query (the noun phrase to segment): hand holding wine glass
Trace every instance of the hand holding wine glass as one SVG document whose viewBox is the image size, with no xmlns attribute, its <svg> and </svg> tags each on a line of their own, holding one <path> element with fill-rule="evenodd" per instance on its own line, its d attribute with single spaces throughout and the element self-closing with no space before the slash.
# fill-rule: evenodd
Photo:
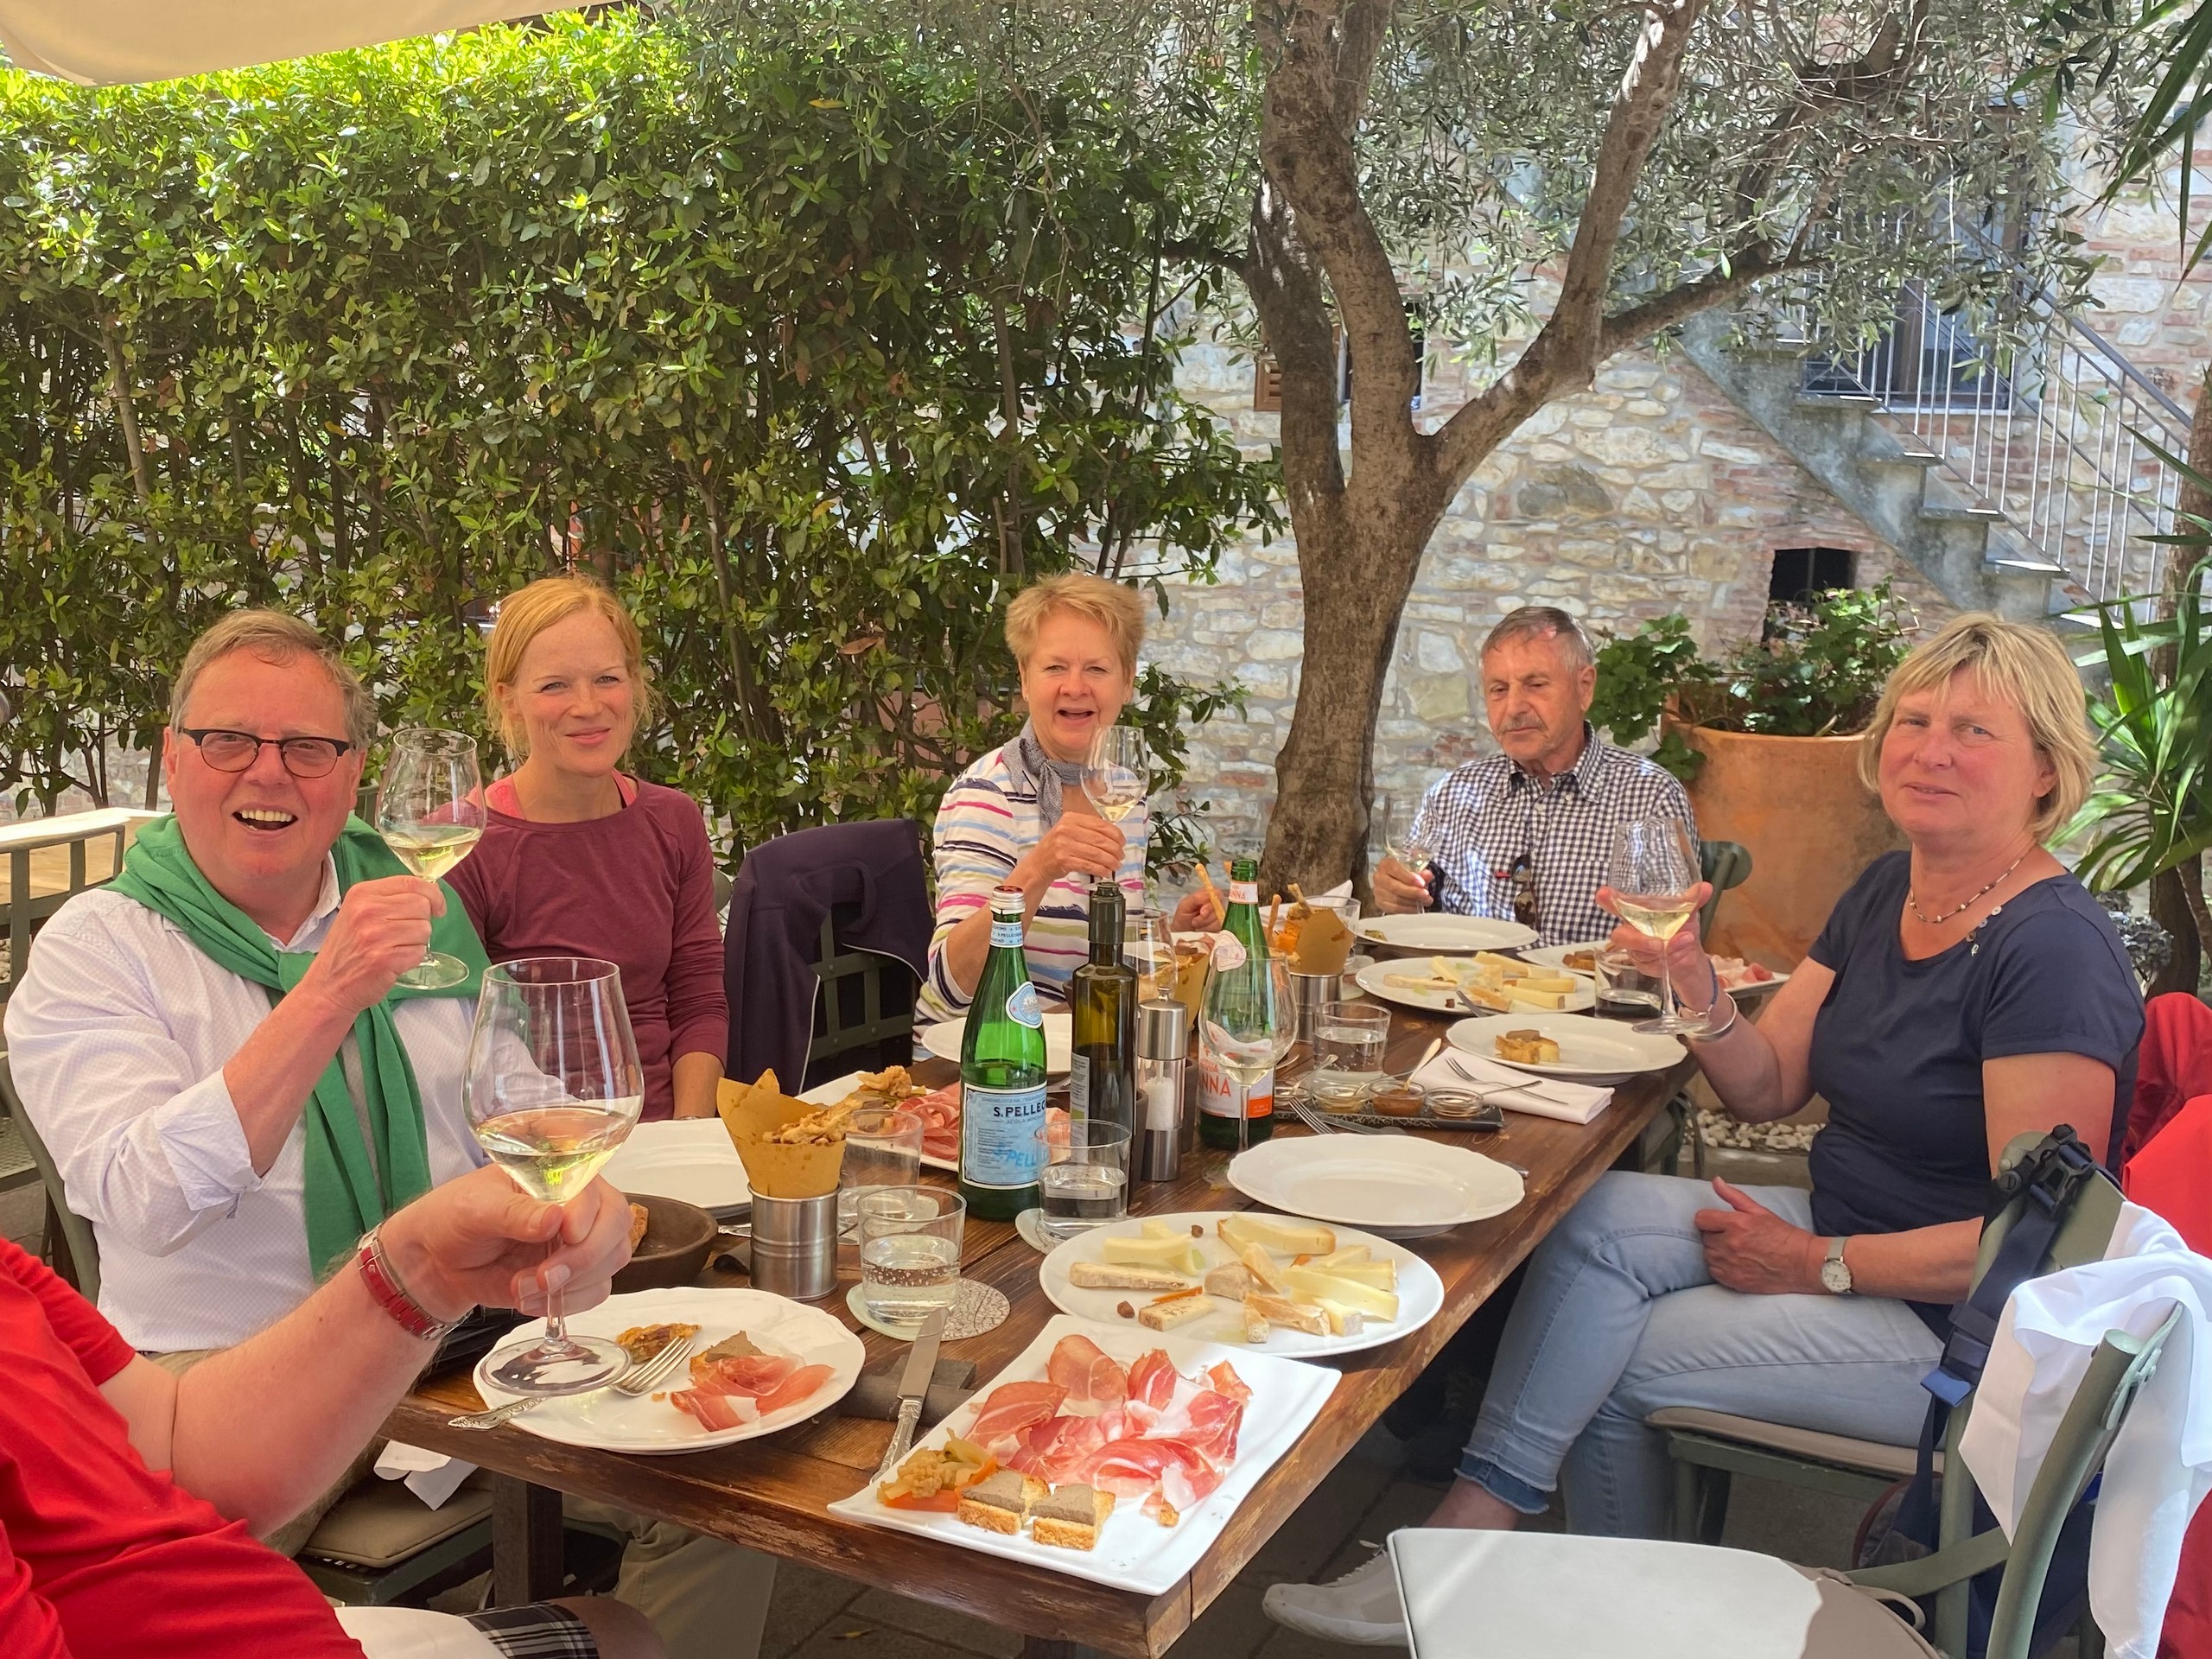
<svg viewBox="0 0 2212 1659">
<path fill-rule="evenodd" d="M 1295 1005 L 1287 960 L 1271 956 L 1262 958 L 1247 957 L 1236 967 L 1224 968 L 1217 963 L 1208 976 L 1201 1003 L 1199 1026 L 1202 1049 L 1209 1059 L 1239 1086 L 1238 1150 L 1249 1147 L 1249 1117 L 1243 1109 L 1243 1097 L 1273 1070 L 1293 1046 L 1296 1038 Z"/>
<path fill-rule="evenodd" d="M 1675 817 L 1655 815 L 1622 823 L 1615 830 L 1608 870 L 1608 894 L 1613 909 L 1639 933 L 1665 947 L 1696 913 L 1702 883 L 1699 861 L 1687 826 Z M 1637 1031 L 1663 1034 L 1697 1034 L 1707 1028 L 1702 1018 L 1684 1016 L 1677 1010 L 1670 960 L 1661 973 L 1662 1012 L 1658 1018 L 1636 1025 Z"/>
<path fill-rule="evenodd" d="M 1150 787 L 1149 759 L 1142 732 L 1132 727 L 1118 725 L 1101 728 L 1094 736 L 1083 776 L 1084 791 L 1103 817 L 1118 825 L 1147 798 Z"/>
<path fill-rule="evenodd" d="M 464 1078 L 464 1102 L 473 1132 L 493 1160 L 532 1197 L 559 1205 L 582 1192 L 634 1126 L 642 1108 L 643 1074 L 614 963 L 587 958 L 540 957 L 501 963 L 485 972 Z M 587 1391 L 618 1376 L 629 1362 L 620 1347 L 600 1338 L 573 1337 L 566 1332 L 558 1290 L 549 1296 L 543 1338 L 510 1344 L 492 1356 L 490 1376 L 500 1385 L 519 1394 L 560 1395 Z"/>
<path fill-rule="evenodd" d="M 377 794 L 377 826 L 386 842 L 417 876 L 435 882 L 472 849 L 482 835 L 485 821 L 482 778 L 475 741 L 461 732 L 408 728 L 397 734 Z M 467 965 L 448 955 L 428 949 L 420 964 L 400 976 L 399 983 L 416 988 L 434 988 L 457 984 L 467 976 Z"/>
<path fill-rule="evenodd" d="M 1385 855 L 1404 871 L 1403 875 L 1378 863 L 1374 887 L 1376 896 L 1384 908 L 1395 911 L 1424 910 L 1434 900 L 1424 874 L 1434 853 L 1424 813 L 1425 795 L 1391 792 L 1376 797 L 1371 822 Z"/>
</svg>

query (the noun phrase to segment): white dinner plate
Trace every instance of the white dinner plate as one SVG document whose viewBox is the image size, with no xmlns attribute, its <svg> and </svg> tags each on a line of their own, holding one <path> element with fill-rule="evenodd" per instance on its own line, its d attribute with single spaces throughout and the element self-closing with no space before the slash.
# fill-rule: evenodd
<svg viewBox="0 0 2212 1659">
<path fill-rule="evenodd" d="M 1369 964 L 1353 976 L 1360 988 L 1369 995 L 1402 1006 L 1438 1013 L 1466 1013 L 1470 1005 L 1462 998 L 1444 990 L 1390 984 L 1389 977 L 1417 975 L 1423 965 L 1418 958 L 1399 958 Z M 1587 977 L 1569 974 L 1577 983 L 1562 1011 L 1583 1010 L 1595 1007 L 1594 986 Z"/>
<path fill-rule="evenodd" d="M 628 1395 L 611 1388 L 549 1400 L 512 1421 L 515 1426 L 559 1443 L 641 1454 L 683 1453 L 760 1437 L 805 1421 L 832 1405 L 853 1387 L 866 1358 L 861 1339 L 820 1308 L 755 1289 L 685 1287 L 620 1294 L 568 1319 L 571 1332 L 610 1338 L 632 1326 L 678 1322 L 698 1324 L 701 1351 L 742 1330 L 761 1350 L 832 1367 L 830 1376 L 808 1397 L 753 1422 L 712 1432 L 664 1399 Z M 488 1408 L 520 1397 L 489 1379 L 490 1354 L 476 1368 L 474 1381 Z M 543 1319 L 518 1325 L 508 1339 L 536 1338 L 543 1329 Z M 670 1389 L 689 1386 L 686 1376 L 669 1378 Z"/>
<path fill-rule="evenodd" d="M 1237 1155 L 1228 1166 L 1229 1182 L 1266 1208 L 1368 1231 L 1387 1239 L 1419 1238 L 1503 1213 L 1522 1202 L 1524 1189 L 1521 1175 L 1504 1164 L 1462 1147 L 1414 1136 L 1328 1135 L 1271 1140 Z"/>
<path fill-rule="evenodd" d="M 1162 1350 L 1182 1374 L 1195 1376 L 1225 1361 L 1251 1392 L 1240 1423 L 1236 1459 L 1216 1491 L 1183 1511 L 1176 1526 L 1165 1527 L 1142 1513 L 1139 1502 L 1119 1503 L 1099 1529 L 1096 1548 L 1082 1551 L 1039 1544 L 1026 1529 L 1008 1535 L 962 1522 L 951 1513 L 892 1509 L 879 1502 L 872 1471 L 856 1492 L 828 1506 L 831 1512 L 854 1521 L 936 1538 L 943 1542 L 1153 1597 L 1182 1584 L 1219 1537 L 1238 1507 L 1268 1469 L 1291 1449 L 1316 1417 L 1339 1380 L 1331 1369 L 1235 1345 L 1196 1342 L 1116 1320 L 1111 1328 L 1061 1315 L 1050 1319 L 1033 1341 L 965 1403 L 918 1440 L 918 1446 L 939 1449 L 951 1435 L 968 1433 L 981 1407 L 1001 1383 L 1045 1379 L 1052 1350 L 1068 1334 L 1083 1334 L 1125 1366 L 1149 1350 Z"/>
<path fill-rule="evenodd" d="M 1046 1011 L 1042 1017 L 1047 1052 L 1047 1071 L 1055 1076 L 1065 1075 L 1071 1068 L 1071 1016 L 1065 1010 Z M 923 1028 L 918 1039 L 928 1053 L 958 1065 L 966 1022 L 948 1020 Z"/>
<path fill-rule="evenodd" d="M 707 1210 L 721 1220 L 747 1213 L 751 1197 L 745 1167 L 719 1116 L 702 1119 L 671 1120 L 636 1125 L 601 1171 L 603 1177 L 626 1195 L 648 1194 L 680 1200 Z"/>
<path fill-rule="evenodd" d="M 1490 1014 L 1458 1021 L 1446 1033 L 1452 1045 L 1465 1051 L 1532 1074 L 1589 1081 L 1618 1080 L 1643 1072 L 1668 1069 L 1683 1058 L 1683 1046 L 1672 1036 L 1638 1033 L 1627 1022 L 1575 1014 Z M 1495 1039 L 1501 1033 L 1533 1029 L 1551 1039 L 1561 1050 L 1559 1063 L 1541 1065 L 1505 1060 L 1498 1054 Z"/>
<path fill-rule="evenodd" d="M 1238 1255 L 1217 1234 L 1217 1224 L 1226 1215 L 1259 1213 L 1218 1211 L 1135 1217 L 1096 1227 L 1057 1246 L 1039 1267 L 1040 1284 L 1049 1300 L 1065 1313 L 1102 1323 L 1133 1325 L 1116 1313 L 1122 1302 L 1138 1305 L 1149 1299 L 1147 1293 L 1077 1288 L 1069 1273 L 1074 1262 L 1103 1260 L 1103 1241 L 1110 1236 L 1141 1237 L 1146 1221 L 1159 1222 L 1185 1236 L 1194 1225 L 1204 1232 L 1191 1242 L 1199 1247 L 1209 1268 L 1235 1262 Z M 1421 1327 L 1441 1309 L 1444 1290 L 1440 1278 L 1422 1258 L 1381 1236 L 1345 1227 L 1337 1230 L 1337 1248 L 1366 1245 L 1375 1259 L 1389 1259 L 1396 1264 L 1400 1317 L 1388 1323 L 1370 1319 L 1359 1336 L 1328 1337 L 1276 1327 L 1259 1348 L 1267 1353 L 1300 1359 L 1351 1352 L 1386 1344 Z M 1241 1310 L 1216 1298 L 1217 1313 L 1176 1328 L 1174 1334 L 1190 1340 L 1216 1340 L 1243 1345 Z"/>
<path fill-rule="evenodd" d="M 1387 915 L 1363 918 L 1355 928 L 1358 938 L 1402 948 L 1445 954 L 1470 954 L 1484 950 L 1503 950 L 1531 944 L 1537 936 L 1533 930 L 1518 923 L 1437 912 Z"/>
</svg>

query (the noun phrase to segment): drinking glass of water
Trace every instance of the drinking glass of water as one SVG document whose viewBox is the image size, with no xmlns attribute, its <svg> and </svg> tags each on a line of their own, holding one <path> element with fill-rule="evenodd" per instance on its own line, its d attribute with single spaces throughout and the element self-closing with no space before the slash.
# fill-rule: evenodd
<svg viewBox="0 0 2212 1659">
<path fill-rule="evenodd" d="M 842 1166 L 839 1202 L 841 1225 L 849 1225 L 856 1216 L 859 1198 L 865 1191 L 876 1188 L 914 1186 L 919 1182 L 925 1123 L 919 1113 L 893 1107 L 856 1109 L 846 1120 L 845 1151 Z"/>
<path fill-rule="evenodd" d="M 1051 1161 L 1040 1174 L 1041 1223 L 1045 1233 L 1056 1240 L 1065 1240 L 1102 1223 L 1122 1219 L 1126 1214 L 1128 1167 L 1131 1135 L 1128 1126 L 1097 1121 L 1071 1122 L 1066 1147 L 1052 1147 Z"/>
<path fill-rule="evenodd" d="M 1353 1078 L 1377 1078 L 1384 1073 L 1383 1057 L 1389 1033 L 1389 1011 L 1368 1002 L 1338 1001 L 1324 1003 L 1314 1030 L 1313 1055 L 1317 1065 L 1332 1065 L 1336 1071 Z"/>
<path fill-rule="evenodd" d="M 957 1294 L 966 1206 L 956 1192 L 939 1188 L 912 1185 L 869 1189 L 856 1198 L 862 1302 L 870 1319 L 890 1325 L 918 1325 L 939 1308 L 950 1308 Z"/>
</svg>

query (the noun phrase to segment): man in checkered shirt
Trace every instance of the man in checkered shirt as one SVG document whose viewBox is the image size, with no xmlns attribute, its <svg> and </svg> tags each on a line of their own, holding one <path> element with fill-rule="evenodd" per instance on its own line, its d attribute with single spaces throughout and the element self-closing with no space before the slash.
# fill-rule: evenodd
<svg viewBox="0 0 2212 1659">
<path fill-rule="evenodd" d="M 1427 868 L 1417 874 L 1392 857 L 1382 859 L 1372 879 L 1378 909 L 1401 914 L 1434 907 L 1443 912 L 1521 921 L 1536 929 L 1541 944 L 1579 943 L 1605 938 L 1617 921 L 1595 903 L 1618 824 L 1645 816 L 1677 817 L 1696 835 L 1693 811 L 1680 782 L 1656 764 L 1600 739 L 1585 717 L 1593 698 L 1596 677 L 1589 640 L 1572 616 L 1553 607 L 1522 607 L 1505 616 L 1484 639 L 1480 659 L 1487 719 L 1502 752 L 1464 764 L 1430 788 L 1417 826 L 1431 854 Z"/>
</svg>

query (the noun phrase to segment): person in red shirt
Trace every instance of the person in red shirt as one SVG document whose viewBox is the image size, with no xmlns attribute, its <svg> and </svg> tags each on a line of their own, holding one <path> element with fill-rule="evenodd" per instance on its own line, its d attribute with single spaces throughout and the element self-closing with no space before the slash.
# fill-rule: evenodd
<svg viewBox="0 0 2212 1659">
<path fill-rule="evenodd" d="M 0 1653 L 16 1659 L 391 1659 L 408 1655 L 658 1659 L 663 1650 L 644 1617 L 617 1602 L 584 1598 L 463 1619 L 410 1609 L 332 1609 L 296 1565 L 258 1541 L 334 1482 L 427 1363 L 444 1326 L 479 1304 L 542 1311 L 546 1289 L 563 1287 L 571 1311 L 599 1302 L 627 1255 L 627 1203 L 601 1181 L 564 1208 L 532 1200 L 493 1167 L 438 1186 L 374 1229 L 354 1256 L 297 1309 L 255 1337 L 178 1377 L 135 1352 L 91 1306 L 25 1251 L 0 1242 L 0 1351 L 7 1358 L 7 1386 L 0 1389 Z"/>
<path fill-rule="evenodd" d="M 488 714 L 519 765 L 486 790 L 486 827 L 479 845 L 448 876 L 494 963 L 534 956 L 585 956 L 616 963 L 645 1077 L 644 1120 L 713 1116 L 729 1034 L 712 849 L 698 804 L 680 791 L 637 780 L 619 768 L 639 727 L 651 716 L 651 693 L 639 629 L 618 598 L 593 579 L 569 575 L 535 581 L 503 601 L 486 651 L 485 679 Z"/>
</svg>

